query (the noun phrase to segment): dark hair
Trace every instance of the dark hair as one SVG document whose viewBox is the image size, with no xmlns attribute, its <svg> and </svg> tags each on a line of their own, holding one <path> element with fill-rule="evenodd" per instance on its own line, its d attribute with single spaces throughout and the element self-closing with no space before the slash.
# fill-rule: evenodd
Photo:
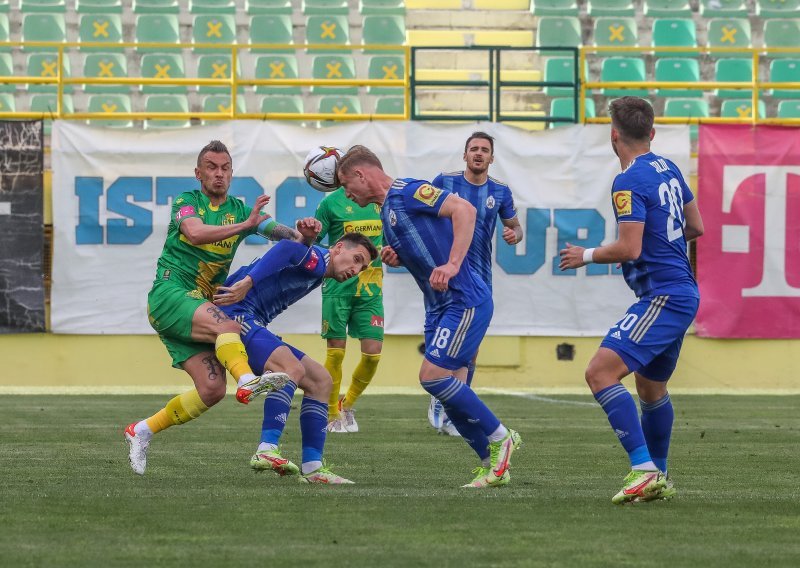
<svg viewBox="0 0 800 568">
<path fill-rule="evenodd" d="M 355 145 L 348 150 L 337 163 L 336 170 L 337 178 L 340 171 L 347 173 L 356 165 L 367 164 L 383 169 L 382 165 L 378 157 L 370 150 L 364 146 L 360 145 Z"/>
<path fill-rule="evenodd" d="M 372 241 L 363 234 L 359 232 L 351 232 L 349 233 L 345 233 L 341 238 L 337 240 L 337 243 L 341 242 L 344 243 L 346 248 L 353 248 L 357 246 L 363 246 L 369 253 L 371 261 L 375 261 L 378 256 L 378 250 Z"/>
<path fill-rule="evenodd" d="M 470 142 L 474 139 L 481 139 L 486 140 L 490 143 L 491 151 L 492 155 L 494 151 L 494 138 L 486 132 L 478 131 L 472 133 L 465 143 L 465 154 L 468 150 Z"/>
<path fill-rule="evenodd" d="M 625 140 L 636 141 L 649 140 L 654 121 L 654 110 L 648 101 L 639 97 L 625 96 L 612 101 L 609 105 L 609 113 L 611 117 L 613 127 L 619 131 Z"/>
<path fill-rule="evenodd" d="M 202 148 L 198 156 L 197 161 L 197 166 L 200 167 L 202 158 L 205 154 L 210 152 L 215 153 L 223 153 L 227 154 L 232 163 L 231 156 L 225 144 L 218 140 L 213 140 Z"/>
</svg>

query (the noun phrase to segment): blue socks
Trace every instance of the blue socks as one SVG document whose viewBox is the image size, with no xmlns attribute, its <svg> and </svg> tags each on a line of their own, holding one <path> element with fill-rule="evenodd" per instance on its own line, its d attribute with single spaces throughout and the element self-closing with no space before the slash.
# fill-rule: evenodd
<svg viewBox="0 0 800 568">
<path fill-rule="evenodd" d="M 291 407 L 291 403 L 297 386 L 293 381 L 289 381 L 282 389 L 270 392 L 266 397 L 264 403 L 264 416 L 262 426 L 261 443 L 273 444 L 277 446 L 286 424 Z"/>
<path fill-rule="evenodd" d="M 652 461 L 644 436 L 640 422 L 636 405 L 632 397 L 621 383 L 617 383 L 594 394 L 595 398 L 606 413 L 611 426 L 628 455 L 633 469 Z"/>
<path fill-rule="evenodd" d="M 319 401 L 303 396 L 300 412 L 300 425 L 302 442 L 302 461 L 303 465 L 313 462 L 317 462 L 321 465 L 327 430 L 328 414 L 328 403 Z M 303 473 L 307 473 L 305 466 Z"/>
<path fill-rule="evenodd" d="M 489 459 L 490 455 L 489 446 L 489 440 L 487 436 L 479 425 L 469 421 L 466 415 L 452 408 L 447 410 L 447 416 L 451 421 L 458 432 L 467 443 L 476 453 L 482 462 Z"/>
<path fill-rule="evenodd" d="M 641 416 L 641 426 L 648 449 L 654 463 L 663 472 L 667 472 L 667 459 L 674 417 L 674 413 L 669 394 L 660 399 L 651 403 L 640 400 Z"/>
</svg>

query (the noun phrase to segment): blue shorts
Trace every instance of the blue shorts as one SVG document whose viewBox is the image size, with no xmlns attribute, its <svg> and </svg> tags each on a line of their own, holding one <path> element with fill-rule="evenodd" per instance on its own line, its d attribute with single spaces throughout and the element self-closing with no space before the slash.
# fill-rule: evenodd
<svg viewBox="0 0 800 568">
<path fill-rule="evenodd" d="M 659 295 L 640 299 L 609 331 L 601 343 L 601 347 L 605 347 L 614 351 L 621 357 L 631 372 L 636 372 L 648 379 L 663 382 L 670 378 L 675 368 L 686 331 L 693 321 L 699 305 L 699 298 L 690 296 Z"/>
<path fill-rule="evenodd" d="M 491 297 L 478 306 L 466 308 L 459 304 L 452 305 L 443 312 L 436 314 L 426 313 L 425 329 L 425 358 L 434 365 L 450 370 L 457 370 L 468 365 L 475 356 L 489 326 L 493 313 L 493 303 Z"/>
<path fill-rule="evenodd" d="M 281 346 L 287 346 L 299 361 L 306 356 L 303 352 L 282 341 L 281 337 L 274 334 L 259 320 L 249 315 L 237 315 L 235 318 L 242 326 L 241 338 L 247 352 L 249 365 L 255 374 L 260 374 L 264 372 L 267 360 L 276 349 Z"/>
</svg>

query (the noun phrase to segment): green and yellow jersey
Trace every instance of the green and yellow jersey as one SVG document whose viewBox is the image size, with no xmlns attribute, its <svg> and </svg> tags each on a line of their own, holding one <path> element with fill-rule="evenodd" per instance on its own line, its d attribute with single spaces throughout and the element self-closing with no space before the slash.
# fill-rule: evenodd
<svg viewBox="0 0 800 568">
<path fill-rule="evenodd" d="M 346 197 L 343 188 L 339 188 L 327 196 L 319 205 L 315 215 L 322 225 L 322 230 L 318 238 L 323 239 L 327 234 L 330 244 L 335 243 L 343 234 L 351 232 L 360 232 L 370 239 L 380 251 L 382 244 L 382 223 L 380 219 L 380 208 L 376 203 L 361 207 Z M 325 279 L 322 291 L 323 296 L 371 296 L 382 295 L 382 262 L 378 257 L 368 268 L 349 280 L 340 283 L 332 279 Z"/>
</svg>

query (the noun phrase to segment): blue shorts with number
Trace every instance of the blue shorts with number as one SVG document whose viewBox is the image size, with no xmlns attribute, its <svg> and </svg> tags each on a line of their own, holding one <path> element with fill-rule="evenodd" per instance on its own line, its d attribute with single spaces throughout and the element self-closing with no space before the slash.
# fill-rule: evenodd
<svg viewBox="0 0 800 568">
<path fill-rule="evenodd" d="M 280 346 L 287 346 L 299 361 L 306 356 L 303 352 L 284 342 L 281 337 L 274 334 L 258 319 L 250 315 L 238 315 L 233 318 L 241 324 L 241 338 L 247 352 L 249 364 L 254 373 L 259 374 L 264 372 L 266 363 L 273 352 Z"/>
<path fill-rule="evenodd" d="M 426 313 L 425 330 L 425 358 L 435 365 L 450 370 L 457 370 L 468 365 L 476 354 L 492 318 L 493 312 L 493 304 L 491 297 L 478 306 L 467 308 L 457 303 L 452 305 L 439 314 Z"/>
<path fill-rule="evenodd" d="M 623 360 L 631 372 L 636 372 L 648 379 L 659 381 L 667 381 L 675 369 L 685 333 L 695 317 L 699 304 L 699 298 L 691 296 L 660 295 L 642 298 L 628 309 L 627 313 L 609 331 L 600 345 L 615 351 Z"/>
</svg>

